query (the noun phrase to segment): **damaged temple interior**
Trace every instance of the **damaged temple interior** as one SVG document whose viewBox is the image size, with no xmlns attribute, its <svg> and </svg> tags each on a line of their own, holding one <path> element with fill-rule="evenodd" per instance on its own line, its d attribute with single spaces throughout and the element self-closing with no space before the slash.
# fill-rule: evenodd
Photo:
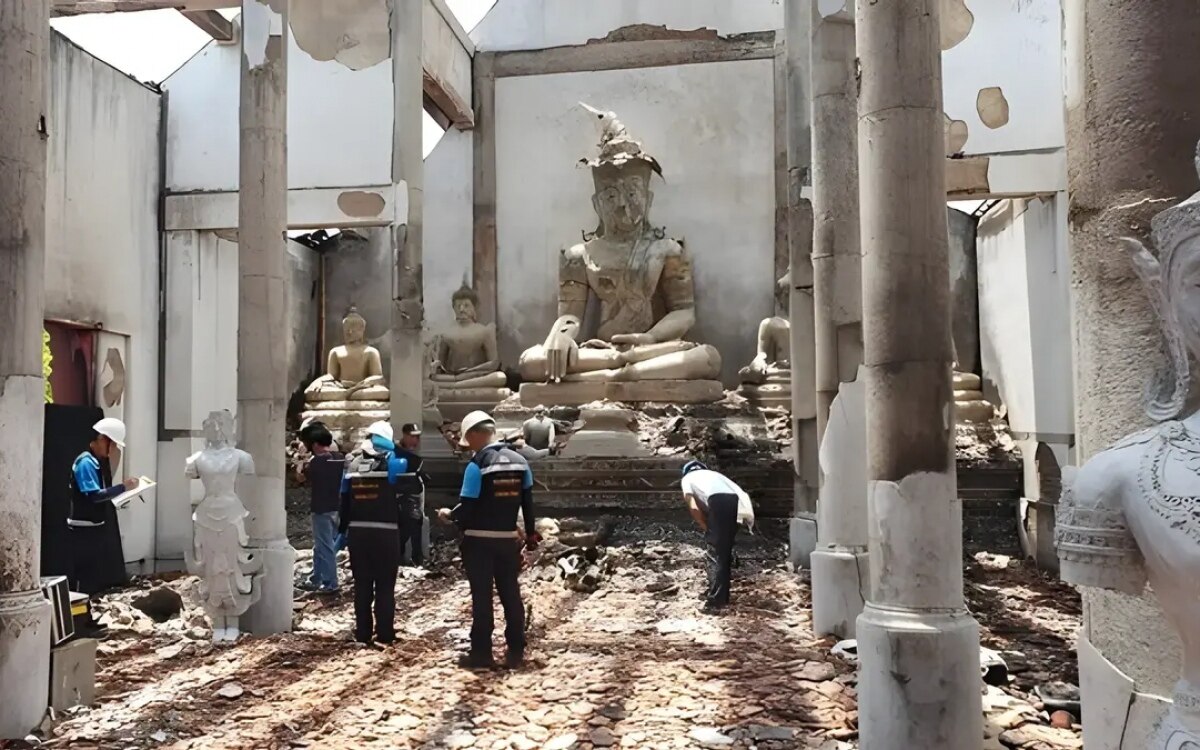
<svg viewBox="0 0 1200 750">
<path fill-rule="evenodd" d="M 722 748 L 769 750 L 1188 750 L 1200 742 L 1200 525 L 1200 426 L 1193 377 L 1199 358 L 1200 242 L 1200 69 L 1181 54 L 1200 38 L 1200 7 L 1186 0 L 623 0 L 0 0 L 0 375 L 0 748 L 377 748 L 515 750 Z"/>
</svg>

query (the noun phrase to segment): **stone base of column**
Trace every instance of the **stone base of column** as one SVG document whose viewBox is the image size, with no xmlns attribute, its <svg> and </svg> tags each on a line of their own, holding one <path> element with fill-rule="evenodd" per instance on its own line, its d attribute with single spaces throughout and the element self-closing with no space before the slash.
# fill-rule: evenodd
<svg viewBox="0 0 1200 750">
<path fill-rule="evenodd" d="M 817 546 L 817 524 L 815 516 L 803 515 L 790 518 L 789 537 L 789 561 L 795 569 L 810 568 L 811 564 L 811 557 Z"/>
<path fill-rule="evenodd" d="M 0 739 L 22 739 L 42 722 L 48 707 L 50 676 L 51 606 L 39 590 L 34 592 L 0 593 Z"/>
<path fill-rule="evenodd" d="M 913 748 L 978 748 L 981 744 L 983 733 L 978 623 L 964 610 L 942 612 L 884 609 L 868 602 L 856 625 L 859 660 L 859 709 L 860 747 L 864 750 L 909 750 Z"/>
<path fill-rule="evenodd" d="M 812 618 L 814 631 L 819 636 L 832 635 L 842 639 L 854 638 L 856 633 L 856 622 L 869 596 L 870 582 L 869 555 L 865 549 L 835 548 L 827 547 L 813 552 L 811 556 Z"/>
<path fill-rule="evenodd" d="M 256 635 L 268 635 L 291 632 L 293 620 L 295 551 L 285 539 L 264 548 L 255 548 L 250 551 L 262 562 L 262 568 L 258 575 L 260 594 L 258 601 L 251 606 L 240 619 L 239 627 L 242 631 Z"/>
</svg>

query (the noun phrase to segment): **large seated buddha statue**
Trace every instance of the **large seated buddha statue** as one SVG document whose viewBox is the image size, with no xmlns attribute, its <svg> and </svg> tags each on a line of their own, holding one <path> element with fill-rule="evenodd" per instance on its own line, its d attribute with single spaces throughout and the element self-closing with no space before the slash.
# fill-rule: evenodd
<svg viewBox="0 0 1200 750">
<path fill-rule="evenodd" d="M 302 418 L 320 420 L 332 431 L 339 442 L 354 443 L 360 438 L 357 433 L 376 421 L 390 419 L 390 393 L 383 374 L 380 352 L 366 342 L 366 320 L 352 307 L 342 322 L 344 343 L 330 350 L 327 362 L 327 372 L 312 382 L 305 390 L 305 411 Z"/>
<path fill-rule="evenodd" d="M 716 348 L 684 340 L 696 322 L 691 260 L 683 244 L 648 222 L 653 195 L 649 187 L 653 174 L 662 172 L 656 160 L 644 151 L 613 114 L 587 109 L 599 118 L 602 132 L 599 156 L 582 162 L 591 169 L 595 188 L 593 203 L 600 227 L 583 242 L 563 250 L 559 263 L 558 318 L 544 342 L 523 352 L 518 366 L 524 382 L 520 391 L 522 404 L 580 405 L 598 400 L 696 403 L 720 400 L 724 396 L 720 382 L 721 358 Z M 590 299 L 598 301 L 598 319 L 583 325 Z M 582 334 L 594 329 L 594 339 Z"/>
<path fill-rule="evenodd" d="M 491 411 L 496 404 L 510 396 L 511 392 L 506 386 L 508 377 L 501 370 L 495 325 L 479 323 L 477 319 L 478 296 L 464 281 L 463 286 L 454 293 L 451 298 L 456 324 L 438 335 L 435 358 L 430 379 L 437 392 L 437 406 L 446 419 L 457 420 L 474 410 Z"/>
<path fill-rule="evenodd" d="M 776 285 L 775 304 L 775 315 L 762 321 L 758 328 L 756 357 L 750 364 L 739 371 L 741 386 L 738 391 L 754 405 L 791 409 L 791 329 L 788 313 L 791 288 L 791 277 L 790 272 L 779 279 Z"/>
</svg>

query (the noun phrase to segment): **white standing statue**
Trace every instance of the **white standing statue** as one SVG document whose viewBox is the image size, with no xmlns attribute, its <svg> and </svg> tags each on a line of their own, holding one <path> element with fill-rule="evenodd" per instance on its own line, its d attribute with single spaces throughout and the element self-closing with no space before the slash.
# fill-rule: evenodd
<svg viewBox="0 0 1200 750">
<path fill-rule="evenodd" d="M 212 621 L 214 642 L 234 642 L 239 636 L 238 619 L 259 597 L 259 585 L 255 574 L 262 566 L 247 548 L 249 541 L 243 524 L 248 512 L 235 493 L 236 476 L 255 474 L 255 468 L 251 454 L 234 447 L 234 419 L 230 411 L 213 411 L 203 423 L 207 448 L 187 459 L 186 474 L 189 479 L 201 479 L 205 493 L 193 514 L 194 529 L 192 550 L 187 557 L 188 571 L 202 578 L 203 608 Z"/>
<path fill-rule="evenodd" d="M 1070 583 L 1140 595 L 1148 580 L 1169 623 L 1180 636 L 1183 646 L 1183 675 L 1175 687 L 1173 708 L 1155 729 L 1147 750 L 1175 750 L 1200 746 L 1200 411 L 1188 398 L 1192 382 L 1192 360 L 1200 358 L 1200 197 L 1199 193 L 1157 215 L 1152 222 L 1152 239 L 1158 253 L 1157 258 L 1136 240 L 1124 240 L 1161 322 L 1170 358 L 1168 369 L 1153 380 L 1147 392 L 1147 413 L 1158 425 L 1129 436 L 1092 458 L 1072 477 L 1064 472 L 1064 489 L 1058 512 L 1056 537 L 1062 578 Z M 1097 736 L 1097 747 L 1135 747 L 1128 744 L 1106 744 Z"/>
</svg>

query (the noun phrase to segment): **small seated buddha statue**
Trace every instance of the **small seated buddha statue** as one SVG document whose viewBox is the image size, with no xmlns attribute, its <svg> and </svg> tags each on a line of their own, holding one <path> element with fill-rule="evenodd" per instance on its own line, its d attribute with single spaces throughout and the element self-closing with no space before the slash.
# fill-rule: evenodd
<svg viewBox="0 0 1200 750">
<path fill-rule="evenodd" d="M 301 418 L 321 421 L 331 430 L 339 443 L 354 444 L 360 439 L 356 433 L 374 422 L 390 418 L 390 392 L 384 377 L 380 352 L 366 342 L 367 323 L 353 306 L 342 322 L 344 342 L 330 351 L 327 362 L 327 372 L 312 382 L 305 390 L 305 411 Z"/>
<path fill-rule="evenodd" d="M 451 300 L 456 322 L 454 326 L 438 335 L 430 379 L 437 392 L 437 404 L 444 417 L 455 420 L 474 410 L 491 411 L 496 404 L 510 396 L 511 392 L 506 386 L 508 377 L 501 371 L 495 325 L 477 322 L 478 296 L 464 281 L 462 287 L 453 293 Z"/>
<path fill-rule="evenodd" d="M 763 320 L 758 328 L 756 357 L 750 364 L 739 371 L 740 387 L 739 392 L 755 405 L 791 409 L 791 326 L 788 317 L 789 300 L 791 291 L 791 276 L 789 272 L 777 281 L 775 298 L 776 314 Z"/>
<path fill-rule="evenodd" d="M 615 401 L 710 402 L 723 398 L 720 355 L 714 347 L 684 340 L 696 323 L 692 261 L 683 244 L 649 222 L 651 176 L 662 171 L 657 161 L 632 139 L 613 113 L 586 108 L 599 119 L 602 132 L 599 157 L 581 162 L 591 169 L 595 190 L 593 202 L 600 226 L 583 241 L 562 251 L 559 261 L 558 317 L 544 343 L 526 350 L 520 358 L 521 402 L 530 407 L 543 403 L 575 406 L 606 399 Z M 592 299 L 598 301 L 598 319 L 585 327 L 584 315 Z M 584 330 L 595 330 L 595 338 L 580 337 Z"/>
</svg>

